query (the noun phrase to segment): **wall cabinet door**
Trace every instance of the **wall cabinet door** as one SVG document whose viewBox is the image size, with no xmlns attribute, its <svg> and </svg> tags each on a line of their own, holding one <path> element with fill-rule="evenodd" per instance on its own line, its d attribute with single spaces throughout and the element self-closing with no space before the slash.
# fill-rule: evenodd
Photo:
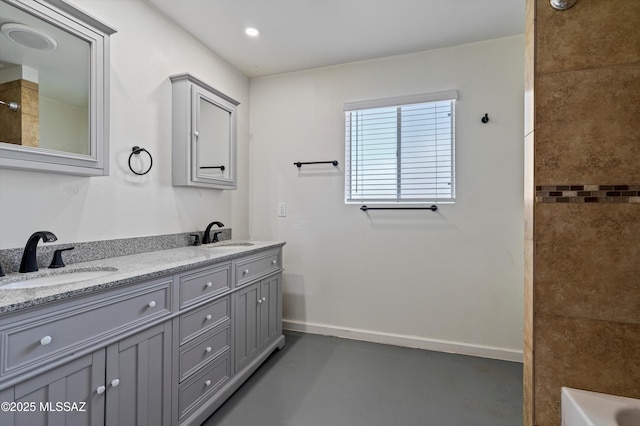
<svg viewBox="0 0 640 426">
<path fill-rule="evenodd" d="M 234 316 L 235 338 L 234 344 L 235 356 L 235 372 L 239 371 L 246 365 L 267 345 L 281 334 L 281 275 L 279 274 L 249 285 L 235 294 L 235 312 Z"/>
<path fill-rule="evenodd" d="M 13 411 L 0 410 L 0 425 L 7 426 L 64 426 L 68 425 L 83 426 L 104 425 L 104 407 L 105 395 L 104 391 L 105 353 L 104 349 L 75 360 L 0 392 L 0 402 L 14 401 Z"/>
<path fill-rule="evenodd" d="M 171 416 L 171 323 L 168 321 L 115 343 L 107 348 L 106 384 L 107 388 L 106 411 L 106 426 L 170 426 Z"/>
</svg>

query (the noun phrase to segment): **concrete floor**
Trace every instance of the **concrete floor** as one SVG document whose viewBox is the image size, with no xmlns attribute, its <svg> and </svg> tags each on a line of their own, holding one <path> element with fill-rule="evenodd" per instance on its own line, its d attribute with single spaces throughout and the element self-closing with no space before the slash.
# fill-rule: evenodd
<svg viewBox="0 0 640 426">
<path fill-rule="evenodd" d="M 461 426 L 522 426 L 522 364 L 510 362 L 369 343 L 316 335 L 286 332 L 286 348 L 273 354 L 240 389 L 205 422 L 203 426 Z"/>
</svg>

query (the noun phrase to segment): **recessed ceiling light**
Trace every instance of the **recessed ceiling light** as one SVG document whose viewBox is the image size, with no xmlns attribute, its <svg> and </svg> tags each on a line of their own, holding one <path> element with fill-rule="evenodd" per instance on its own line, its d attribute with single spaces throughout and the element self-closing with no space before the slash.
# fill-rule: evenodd
<svg viewBox="0 0 640 426">
<path fill-rule="evenodd" d="M 259 36 L 260 32 L 257 28 L 251 27 L 249 27 L 245 29 L 245 33 L 249 36 L 251 37 L 255 37 Z"/>
<path fill-rule="evenodd" d="M 49 34 L 41 30 L 25 25 L 17 23 L 5 23 L 0 27 L 2 34 L 14 42 L 23 46 L 40 50 L 55 50 L 57 46 L 57 41 Z"/>
</svg>

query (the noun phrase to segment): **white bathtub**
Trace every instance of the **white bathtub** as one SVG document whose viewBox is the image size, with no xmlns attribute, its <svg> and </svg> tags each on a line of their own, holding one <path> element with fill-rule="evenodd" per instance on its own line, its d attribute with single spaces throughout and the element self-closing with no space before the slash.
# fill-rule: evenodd
<svg viewBox="0 0 640 426">
<path fill-rule="evenodd" d="M 640 399 L 636 399 L 594 392 L 563 387 L 561 396 L 562 416 L 562 426 L 640 426 Z"/>
</svg>

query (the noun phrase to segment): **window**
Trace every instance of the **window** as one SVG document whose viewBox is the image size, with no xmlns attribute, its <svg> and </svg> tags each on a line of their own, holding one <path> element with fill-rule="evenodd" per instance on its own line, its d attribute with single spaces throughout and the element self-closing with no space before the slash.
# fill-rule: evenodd
<svg viewBox="0 0 640 426">
<path fill-rule="evenodd" d="M 456 90 L 408 97 L 349 103 L 345 105 L 345 132 L 346 158 L 345 203 L 375 202 L 380 203 L 402 203 L 451 202 L 455 201 L 454 156 L 455 138 L 454 123 Z"/>
</svg>

